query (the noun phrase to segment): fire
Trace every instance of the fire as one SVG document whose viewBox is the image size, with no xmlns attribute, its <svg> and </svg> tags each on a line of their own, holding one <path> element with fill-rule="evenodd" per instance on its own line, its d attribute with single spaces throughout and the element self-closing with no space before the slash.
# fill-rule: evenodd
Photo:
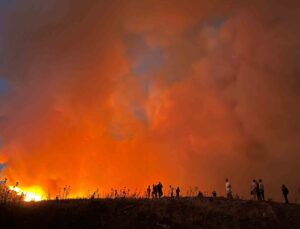
<svg viewBox="0 0 300 229">
<path fill-rule="evenodd" d="M 18 187 L 14 186 L 10 186 L 9 189 L 14 191 L 19 195 L 24 195 L 24 201 L 28 202 L 33 201 L 41 201 L 43 198 L 43 192 L 41 188 L 37 187 L 31 187 L 26 189 L 22 189 Z"/>
</svg>

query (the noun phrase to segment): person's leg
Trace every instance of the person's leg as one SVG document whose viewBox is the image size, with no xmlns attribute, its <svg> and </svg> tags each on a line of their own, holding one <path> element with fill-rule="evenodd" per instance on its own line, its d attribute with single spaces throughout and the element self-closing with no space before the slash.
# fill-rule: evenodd
<svg viewBox="0 0 300 229">
<path fill-rule="evenodd" d="M 283 194 L 284 196 L 285 203 L 288 203 L 287 196 L 288 195 Z"/>
<path fill-rule="evenodd" d="M 257 199 L 260 200 L 261 200 L 261 198 L 260 191 L 257 191 Z"/>
</svg>

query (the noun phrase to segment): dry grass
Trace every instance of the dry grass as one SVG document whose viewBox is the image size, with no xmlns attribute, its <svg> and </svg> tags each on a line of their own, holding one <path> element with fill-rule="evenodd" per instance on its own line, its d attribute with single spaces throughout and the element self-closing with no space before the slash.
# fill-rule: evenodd
<svg viewBox="0 0 300 229">
<path fill-rule="evenodd" d="M 221 198 L 212 199 L 210 198 L 189 198 L 171 199 L 167 198 L 150 200 L 148 199 L 118 198 L 120 199 L 69 200 L 55 201 L 46 201 L 35 203 L 24 203 L 21 205 L 2 205 L 0 209 L 0 217 L 1 225 L 5 225 L 10 228 L 136 228 L 140 229 L 157 228 L 261 228 L 300 228 L 300 206 L 293 204 L 288 205 L 270 202 L 242 201 L 243 200 L 228 200 Z"/>
</svg>

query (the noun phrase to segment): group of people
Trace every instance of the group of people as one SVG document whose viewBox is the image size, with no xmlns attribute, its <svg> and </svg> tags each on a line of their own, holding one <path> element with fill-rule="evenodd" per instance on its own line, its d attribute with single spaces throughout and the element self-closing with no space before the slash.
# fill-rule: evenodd
<svg viewBox="0 0 300 229">
<path fill-rule="evenodd" d="M 264 186 L 262 180 L 263 179 L 259 179 L 258 181 L 255 179 L 253 179 L 250 189 L 250 193 L 252 196 L 254 200 L 265 200 L 264 191 Z"/>
<path fill-rule="evenodd" d="M 264 185 L 262 179 L 253 179 L 253 180 L 250 187 L 250 195 L 252 196 L 253 200 L 260 200 L 264 201 L 265 199 L 265 190 Z M 161 198 L 163 195 L 163 186 L 161 182 L 158 182 L 158 184 L 153 184 L 152 189 L 152 191 L 150 185 L 148 187 L 146 193 L 146 198 L 157 198 Z M 230 182 L 229 181 L 226 177 L 225 181 L 225 185 L 226 195 L 228 199 L 233 199 L 232 187 Z M 169 185 L 169 195 L 172 199 L 174 196 L 174 191 L 175 189 L 175 194 L 178 199 L 180 196 L 180 189 L 178 186 L 176 189 L 171 185 Z M 283 184 L 281 188 L 282 193 L 285 201 L 287 203 L 289 203 L 288 198 L 289 191 L 287 187 Z M 217 195 L 216 191 L 212 191 L 212 197 L 217 197 Z M 198 193 L 198 197 L 204 197 L 203 193 L 199 191 Z M 237 194 L 235 198 L 239 199 L 238 195 Z M 300 188 L 299 190 L 299 195 L 300 193 Z"/>
<path fill-rule="evenodd" d="M 162 192 L 163 186 L 161 182 L 158 182 L 158 184 L 153 184 L 152 187 L 152 191 L 150 185 L 148 185 L 146 193 L 146 198 L 150 198 L 152 195 L 152 198 L 161 198 L 163 195 L 163 190 Z M 171 185 L 169 186 L 170 190 L 170 197 L 173 198 L 174 196 L 174 187 Z M 178 186 L 175 191 L 176 193 L 176 197 L 179 197 L 180 195 L 180 189 Z"/>
<path fill-rule="evenodd" d="M 265 200 L 265 192 L 264 185 L 262 179 L 259 179 L 258 181 L 255 179 L 254 178 L 250 187 L 250 193 L 252 196 L 254 200 Z M 227 178 L 225 180 L 225 187 L 227 198 L 228 198 L 232 199 L 233 197 L 231 184 Z M 282 194 L 286 203 L 289 203 L 288 198 L 289 191 L 287 187 L 283 184 L 281 188 Z M 300 194 L 300 191 L 299 192 Z"/>
<path fill-rule="evenodd" d="M 162 190 L 163 186 L 161 182 L 158 182 L 158 184 L 153 184 L 152 189 L 152 193 L 151 191 L 150 184 L 147 189 L 147 190 L 146 194 L 147 192 L 146 197 L 149 198 L 150 198 L 151 195 L 153 199 L 154 198 L 158 198 L 156 197 L 161 198 L 163 196 L 163 192 Z"/>
<path fill-rule="evenodd" d="M 169 187 L 170 191 L 170 197 L 173 198 L 174 196 L 174 188 L 171 184 Z M 175 191 L 176 193 L 176 198 L 179 198 L 180 196 L 180 189 L 178 186 Z"/>
</svg>

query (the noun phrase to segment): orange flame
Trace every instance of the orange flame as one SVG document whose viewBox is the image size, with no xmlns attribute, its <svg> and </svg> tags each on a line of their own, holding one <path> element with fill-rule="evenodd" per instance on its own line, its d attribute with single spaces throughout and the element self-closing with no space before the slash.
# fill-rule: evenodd
<svg viewBox="0 0 300 229">
<path fill-rule="evenodd" d="M 19 195 L 24 195 L 24 201 L 27 202 L 33 201 L 35 202 L 43 200 L 44 193 L 40 187 L 33 187 L 22 189 L 18 187 L 14 186 L 9 186 L 9 189 L 16 192 L 18 196 Z"/>
</svg>

